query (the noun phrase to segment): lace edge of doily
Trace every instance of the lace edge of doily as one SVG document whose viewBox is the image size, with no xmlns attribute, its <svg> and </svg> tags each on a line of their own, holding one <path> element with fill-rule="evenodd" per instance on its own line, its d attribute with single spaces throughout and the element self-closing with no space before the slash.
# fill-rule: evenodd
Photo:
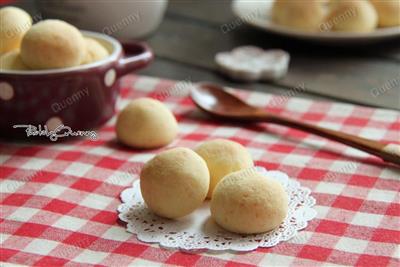
<svg viewBox="0 0 400 267">
<path fill-rule="evenodd" d="M 282 242 L 286 242 L 295 237 L 297 233 L 306 228 L 307 228 L 309 221 L 315 218 L 317 214 L 316 210 L 312 208 L 316 202 L 315 198 L 309 195 L 308 194 L 308 198 L 312 200 L 310 202 L 313 204 L 301 206 L 302 208 L 308 210 L 315 215 L 307 217 L 306 216 L 303 225 L 291 225 L 295 230 L 293 234 L 286 237 L 281 235 L 273 242 L 269 244 L 265 244 L 255 243 L 254 246 L 242 247 L 238 246 L 234 246 L 230 248 L 224 247 L 217 247 L 209 245 L 209 246 L 206 245 L 190 248 L 179 246 L 173 246 L 166 244 L 164 240 L 147 239 L 142 236 L 138 232 L 133 229 L 134 227 L 132 223 L 129 219 L 125 218 L 123 213 L 130 209 L 131 206 L 127 203 L 123 203 L 118 206 L 118 211 L 120 212 L 118 215 L 119 219 L 127 224 L 127 231 L 135 235 L 138 240 L 145 243 L 157 244 L 161 247 L 168 249 L 178 249 L 184 251 L 194 252 L 195 251 L 210 250 L 219 252 L 224 251 L 233 251 L 246 252 L 254 250 L 260 247 L 267 248 L 275 246 Z"/>
<path fill-rule="evenodd" d="M 297 181 L 289 180 L 292 187 L 302 192 L 304 198 L 303 205 L 299 206 L 304 210 L 309 212 L 308 218 L 303 216 L 304 220 L 301 220 L 302 223 L 298 225 L 292 223 L 291 226 L 294 230 L 293 234 L 286 236 L 280 234 L 279 238 L 275 238 L 270 244 L 266 244 L 254 243 L 254 246 L 241 247 L 239 246 L 233 246 L 229 248 L 212 246 L 212 244 L 205 244 L 201 246 L 189 248 L 180 246 L 182 245 L 173 246 L 166 244 L 165 240 L 147 239 L 140 235 L 140 233 L 134 230 L 134 226 L 130 220 L 123 215 L 132 207 L 131 203 L 128 203 L 128 196 L 133 197 L 132 193 L 128 193 L 135 190 L 134 187 L 136 183 L 139 183 L 139 179 L 133 182 L 132 186 L 125 189 L 120 194 L 122 203 L 117 207 L 118 213 L 119 211 L 118 218 L 127 224 L 127 231 L 135 235 L 139 241 L 147 243 L 157 244 L 161 247 L 172 249 L 179 249 L 183 251 L 199 251 L 203 250 L 220 251 L 239 251 L 243 252 L 255 250 L 259 247 L 267 248 L 275 246 L 283 241 L 287 241 L 295 237 L 298 232 L 306 228 L 309 222 L 316 217 L 317 211 L 313 207 L 316 203 L 316 199 L 311 194 L 312 191 L 308 188 L 303 186 Z M 287 187 L 289 187 L 288 183 Z"/>
</svg>

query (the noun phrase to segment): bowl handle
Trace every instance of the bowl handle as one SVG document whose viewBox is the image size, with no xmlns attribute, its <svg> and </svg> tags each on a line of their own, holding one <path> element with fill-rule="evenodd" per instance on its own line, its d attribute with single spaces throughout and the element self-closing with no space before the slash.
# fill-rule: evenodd
<svg viewBox="0 0 400 267">
<path fill-rule="evenodd" d="M 124 51 L 123 56 L 119 59 L 117 69 L 117 76 L 121 76 L 138 69 L 146 66 L 152 61 L 154 56 L 152 51 L 146 44 L 138 42 L 130 41 L 123 41 L 122 46 Z"/>
</svg>

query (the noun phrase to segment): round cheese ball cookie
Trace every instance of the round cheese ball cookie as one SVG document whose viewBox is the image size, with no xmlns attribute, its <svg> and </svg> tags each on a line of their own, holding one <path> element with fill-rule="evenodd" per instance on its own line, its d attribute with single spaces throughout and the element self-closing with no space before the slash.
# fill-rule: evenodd
<svg viewBox="0 0 400 267">
<path fill-rule="evenodd" d="M 271 12 L 271 16 L 273 21 L 277 24 L 296 29 L 307 31 L 318 31 L 323 20 L 325 13 L 323 7 L 322 2 L 318 0 L 301 1 L 285 0 L 276 0 L 273 5 Z"/>
<path fill-rule="evenodd" d="M 83 60 L 86 54 L 86 45 L 83 37 L 79 30 L 73 26 L 63 21 L 57 20 L 44 20 L 32 26 L 30 30 L 23 37 L 20 51 L 22 59 L 26 65 L 32 69 L 46 69 L 71 67 L 79 65 Z"/>
<path fill-rule="evenodd" d="M 239 143 L 224 139 L 214 139 L 216 140 L 207 141 L 198 146 L 195 150 L 206 162 L 210 173 L 210 184 L 209 191 L 207 197 L 211 198 L 214 189 L 218 182 L 226 175 L 232 172 L 251 167 L 253 166 L 253 161 L 248 151 Z"/>
<path fill-rule="evenodd" d="M 173 114 L 164 104 L 157 100 L 149 98 L 139 98 L 130 103 L 119 113 L 116 124 L 116 131 L 118 140 L 125 145 L 137 148 L 146 148 L 146 149 L 164 146 L 173 141 L 178 132 L 178 124 Z"/>
<path fill-rule="evenodd" d="M 109 54 L 106 48 L 102 45 L 96 40 L 91 38 L 83 38 L 85 39 L 86 47 L 86 54 L 81 64 L 86 64 L 94 62 L 102 59 L 107 57 Z"/>
<path fill-rule="evenodd" d="M 28 13 L 21 9 L 16 7 L 9 6 L 0 9 L 0 45 L 0 54 L 2 54 L 15 49 L 19 49 L 22 38 L 32 25 L 32 19 Z"/>
<path fill-rule="evenodd" d="M 192 212 L 201 205 L 205 198 L 209 187 L 209 174 L 205 161 L 193 151 L 187 148 L 180 147 L 168 150 L 161 153 L 156 156 L 144 165 L 140 175 L 140 187 L 143 198 L 148 207 L 156 214 L 160 216 L 173 219 L 185 216 Z"/>
<path fill-rule="evenodd" d="M 211 215 L 217 224 L 229 231 L 241 234 L 255 234 L 269 231 L 279 226 L 286 217 L 288 209 L 288 197 L 283 187 L 280 183 L 257 172 L 252 168 L 232 173 L 223 178 L 220 183 L 217 184 L 212 197 L 210 206 L 211 210 Z"/>
<path fill-rule="evenodd" d="M 371 2 L 374 6 L 378 14 L 378 22 L 379 26 L 384 27 L 388 27 L 399 26 L 400 24 L 400 4 L 399 0 L 371 0 Z"/>
<path fill-rule="evenodd" d="M 0 57 L 0 69 L 3 70 L 29 70 L 29 69 L 23 62 L 20 57 L 19 51 L 18 50 L 14 50 L 4 54 Z"/>
<path fill-rule="evenodd" d="M 333 3 L 330 11 L 328 15 L 325 20 L 324 25 L 327 25 L 328 28 L 333 31 L 360 32 L 368 32 L 372 31 L 376 28 L 378 20 L 377 12 L 374 8 L 371 3 L 365 0 L 347 0 L 345 1 L 338 1 Z"/>
</svg>

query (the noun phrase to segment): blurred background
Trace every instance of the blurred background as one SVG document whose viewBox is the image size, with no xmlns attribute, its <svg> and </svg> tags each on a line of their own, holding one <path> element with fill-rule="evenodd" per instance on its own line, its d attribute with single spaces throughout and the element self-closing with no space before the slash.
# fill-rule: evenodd
<svg viewBox="0 0 400 267">
<path fill-rule="evenodd" d="M 356 103 L 400 110 L 400 38 L 395 34 L 389 38 L 354 39 L 346 42 L 316 40 L 299 36 L 292 37 L 251 26 L 246 20 L 237 16 L 231 7 L 235 1 L 225 0 L 212 0 L 194 1 L 190 0 L 150 1 L 118 0 L 114 1 L 88 0 L 83 1 L 61 0 L 48 1 L 44 0 L 0 0 L 1 5 L 15 5 L 23 8 L 31 14 L 34 22 L 47 18 L 60 18 L 66 20 L 79 28 L 100 31 L 120 39 L 141 39 L 147 42 L 156 53 L 156 60 L 147 68 L 137 74 L 194 82 L 201 81 L 213 81 L 230 86 L 279 94 L 288 94 L 288 90 L 302 86 L 304 90 L 296 90 L 296 96 Z M 220 74 L 214 61 L 215 54 L 222 51 L 228 51 L 240 45 L 255 45 L 265 49 L 274 48 L 284 49 L 290 53 L 291 59 L 288 74 L 282 79 L 271 82 L 238 83 Z M 248 19 L 263 17 L 267 11 L 260 8 L 253 14 L 249 14 Z M 246 1 L 251 4 L 264 1 Z"/>
</svg>

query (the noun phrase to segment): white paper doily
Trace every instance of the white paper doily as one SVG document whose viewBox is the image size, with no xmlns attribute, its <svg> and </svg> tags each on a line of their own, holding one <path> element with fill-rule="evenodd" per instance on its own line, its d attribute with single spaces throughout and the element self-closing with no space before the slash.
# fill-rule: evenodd
<svg viewBox="0 0 400 267">
<path fill-rule="evenodd" d="M 136 234 L 138 239 L 143 242 L 150 243 L 157 243 L 161 246 L 169 248 L 175 248 L 185 250 L 196 250 L 200 249 L 221 250 L 246 251 L 254 250 L 259 247 L 271 247 L 277 245 L 279 242 L 288 240 L 294 237 L 298 231 L 305 228 L 310 220 L 316 216 L 316 211 L 311 207 L 315 205 L 315 200 L 310 194 L 310 189 L 301 186 L 298 182 L 291 179 L 284 173 L 279 171 L 268 171 L 261 167 L 255 167 L 257 171 L 280 182 L 284 187 L 289 197 L 289 204 L 288 215 L 282 224 L 276 229 L 266 233 L 249 235 L 241 235 L 232 233 L 224 230 L 220 227 L 211 219 L 209 207 L 209 201 L 205 201 L 202 206 L 192 213 L 178 220 L 173 220 L 162 218 L 152 213 L 146 206 L 141 196 L 139 180 L 134 181 L 133 187 L 124 190 L 121 194 L 122 203 L 118 208 L 120 219 L 127 223 L 127 231 Z"/>
</svg>

